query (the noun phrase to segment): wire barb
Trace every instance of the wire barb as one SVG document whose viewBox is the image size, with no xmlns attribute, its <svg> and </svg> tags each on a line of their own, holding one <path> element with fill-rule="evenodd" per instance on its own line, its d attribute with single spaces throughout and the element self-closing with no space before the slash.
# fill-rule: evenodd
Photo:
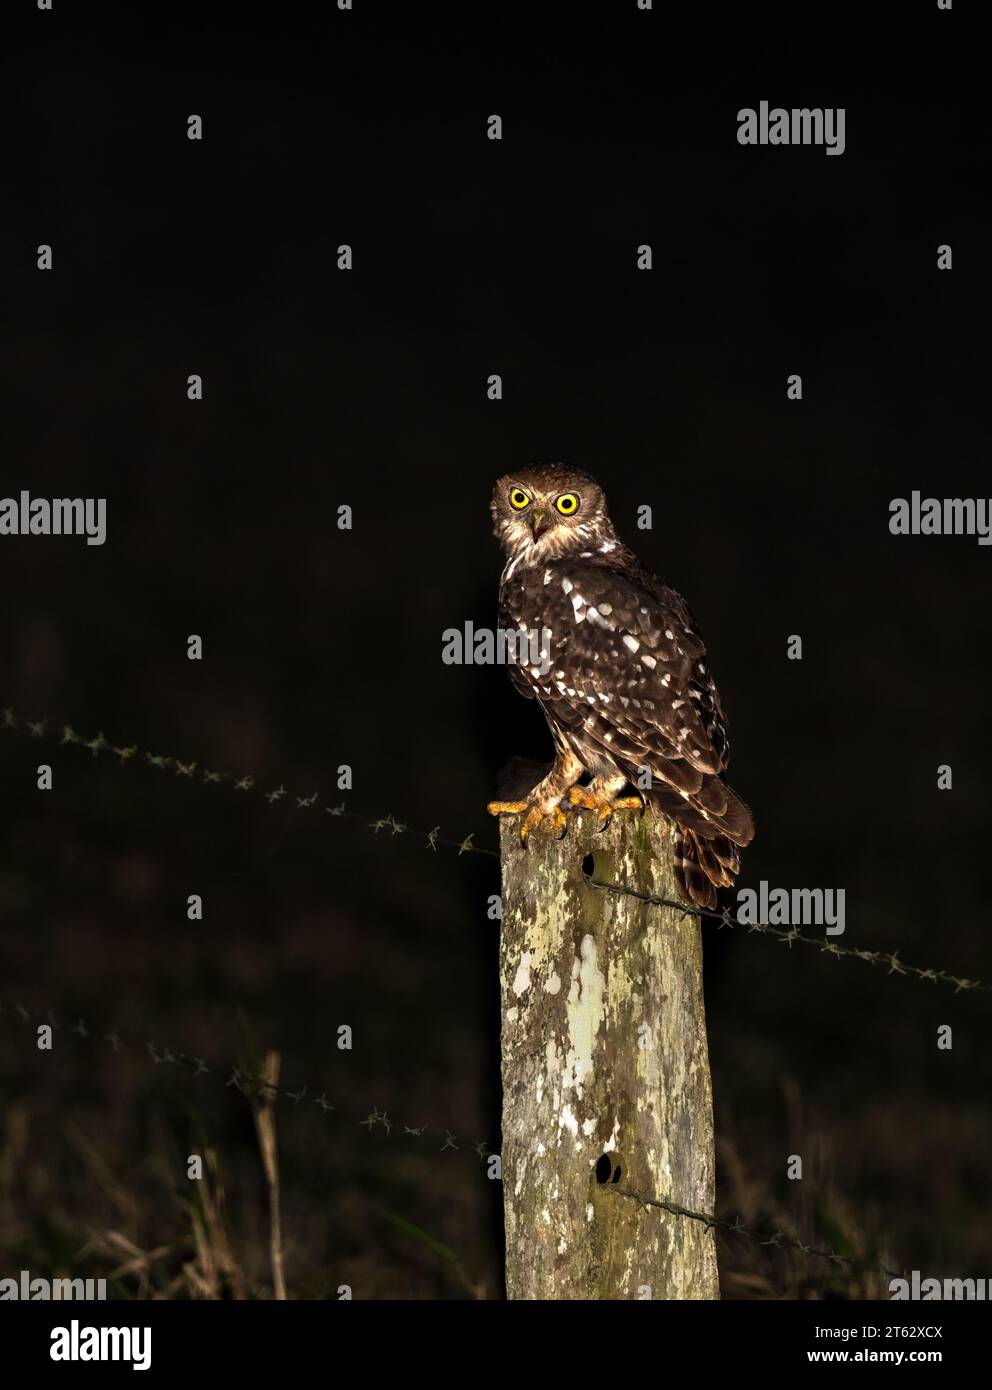
<svg viewBox="0 0 992 1390">
<path fill-rule="evenodd" d="M 643 892 L 623 883 L 608 883 L 592 878 L 586 881 L 594 888 L 717 923 L 719 929 L 745 926 L 748 931 L 770 936 L 791 948 L 796 943 L 812 946 L 833 956 L 885 967 L 887 973 L 953 986 L 956 992 L 989 992 L 992 987 L 945 970 L 913 966 L 900 960 L 898 952 L 849 947 L 805 935 L 797 926 L 784 930 L 766 923 L 738 923 L 728 906 L 717 912 Z M 828 1247 L 809 1245 L 782 1232 L 761 1232 L 748 1228 L 739 1217 L 731 1220 L 691 1209 L 665 1199 L 610 1186 L 611 1194 L 740 1236 L 766 1248 L 790 1249 L 805 1255 L 898 1279 L 904 1275 L 884 1266 L 844 1255 Z M 362 814 L 348 811 L 344 802 L 323 808 L 328 815 L 367 825 L 376 834 L 387 829 L 391 835 L 416 834 L 435 854 L 440 846 L 457 851 L 458 857 L 469 852 L 499 859 L 499 852 L 474 844 L 474 831 L 459 841 L 441 836 L 439 825 L 424 833 L 396 820 L 391 812 L 370 822 Z M 306 1084 L 295 1092 L 268 1082 L 260 1082 L 240 1065 L 234 1065 L 223 1087 L 236 1089 L 244 1095 L 284 1096 L 298 1106 L 307 1094 Z M 139 745 L 111 745 L 102 732 L 87 740 L 68 725 L 61 725 L 58 746 L 78 745 L 89 750 L 94 758 L 107 748 L 124 764 L 138 760 Z M 150 1040 L 144 1047 L 154 1068 L 169 1063 L 189 1069 L 193 1076 L 223 1076 L 223 1071 L 206 1065 L 205 1059 L 164 1048 L 160 1053 Z M 202 768 L 202 783 L 227 783 L 233 790 L 261 795 L 271 805 L 291 795 L 284 785 L 263 794 L 252 774 L 237 776 Z M 0 710 L 0 732 L 11 731 L 35 739 L 53 738 L 47 718 L 19 722 L 12 707 Z M 395 1123 L 376 1107 L 363 1119 L 328 1102 L 324 1091 L 313 1103 L 326 1115 L 332 1112 L 355 1120 L 369 1131 L 381 1125 L 388 1136 Z M 161 770 L 174 769 L 175 775 L 195 782 L 199 763 L 143 751 L 144 762 Z M 115 1055 L 127 1046 L 115 1030 L 94 1035 L 80 1019 L 70 1031 L 83 1042 L 106 1044 Z M 457 1135 L 447 1128 L 439 1152 L 460 1151 Z M 298 809 L 311 809 L 320 795 L 315 791 L 308 796 L 293 795 Z M 403 1134 L 420 1139 L 428 1130 L 427 1124 L 416 1127 L 402 1125 Z M 33 1015 L 20 1003 L 13 1010 L 25 1025 Z M 482 1141 L 471 1146 L 483 1162 L 489 1151 Z M 46 1015 L 52 1028 L 60 1027 L 51 1009 Z"/>
<path fill-rule="evenodd" d="M 845 946 L 804 935 L 797 926 L 784 930 L 765 923 L 738 924 L 729 906 L 719 911 L 701 908 L 638 891 L 627 884 L 588 879 L 591 886 L 620 895 L 634 897 L 649 904 L 716 922 L 718 929 L 744 926 L 750 932 L 768 935 L 791 948 L 796 943 L 812 946 L 837 958 L 857 959 L 871 966 L 886 966 L 886 973 L 907 976 L 922 981 L 951 985 L 955 992 L 990 992 L 992 986 L 947 970 L 914 966 L 903 963 L 895 951 L 886 952 Z M 426 832 L 416 831 L 389 812 L 371 821 L 346 809 L 346 803 L 323 807 L 328 815 L 367 825 L 376 835 L 387 829 L 393 837 L 405 834 L 421 835 L 429 849 L 437 853 L 439 845 L 457 851 L 458 857 L 470 853 L 499 859 L 498 851 L 474 844 L 474 831 L 459 841 L 441 836 L 439 825 Z M 139 745 L 113 747 L 100 732 L 88 741 L 67 725 L 61 725 L 59 745 L 78 744 L 91 750 L 95 758 L 104 747 L 117 754 L 122 765 L 136 757 Z M 19 721 L 13 708 L 9 706 L 0 711 L 0 732 L 8 730 L 35 738 L 48 738 L 49 718 Z M 195 782 L 199 763 L 144 751 L 145 762 L 160 769 L 174 768 L 175 774 Z M 202 769 L 203 783 L 228 782 L 235 790 L 248 793 L 258 790 L 255 777 L 250 774 L 239 776 Z M 283 785 L 260 795 L 271 805 L 292 794 Z M 320 795 L 315 791 L 308 796 L 293 795 L 299 810 L 312 808 Z"/>
<path fill-rule="evenodd" d="M 875 1273 L 891 1278 L 904 1278 L 904 1272 L 892 1269 L 884 1265 L 841 1254 L 829 1247 L 812 1246 L 781 1231 L 765 1232 L 749 1228 L 737 1217 L 732 1219 L 719 1217 L 713 1214 L 694 1210 L 672 1200 L 654 1197 L 637 1191 L 611 1185 L 605 1190 L 611 1195 L 635 1201 L 640 1207 L 660 1209 L 672 1215 L 702 1223 L 709 1228 L 722 1230 L 746 1239 L 760 1247 L 789 1249 L 805 1255 L 843 1264 L 856 1271 Z"/>
<path fill-rule="evenodd" d="M 909 965 L 898 960 L 896 953 L 842 946 L 837 943 L 805 935 L 797 926 L 784 929 L 764 923 L 738 923 L 728 907 L 719 911 L 692 906 L 670 899 L 642 892 L 624 884 L 610 883 L 590 877 L 587 881 L 592 887 L 623 896 L 633 897 L 650 905 L 667 908 L 717 922 L 718 927 L 742 928 L 751 933 L 765 934 L 791 947 L 794 942 L 810 946 L 837 957 L 860 960 L 873 966 L 889 966 L 887 972 L 953 985 L 957 994 L 965 990 L 987 993 L 991 987 L 976 980 L 959 977 L 948 971 Z"/>
</svg>

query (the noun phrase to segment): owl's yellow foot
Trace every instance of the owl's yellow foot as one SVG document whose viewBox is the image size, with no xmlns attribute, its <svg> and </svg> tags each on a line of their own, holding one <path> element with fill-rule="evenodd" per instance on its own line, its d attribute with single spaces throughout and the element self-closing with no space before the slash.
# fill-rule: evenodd
<svg viewBox="0 0 992 1390">
<path fill-rule="evenodd" d="M 589 787 L 573 787 L 569 794 L 569 799 L 572 804 L 595 812 L 603 829 L 616 810 L 643 810 L 643 804 L 640 798 L 635 796 L 613 798 L 602 794 Z"/>
<path fill-rule="evenodd" d="M 559 839 L 567 827 L 567 816 L 558 804 L 557 800 L 520 800 L 516 801 L 492 801 L 487 804 L 487 811 L 492 815 L 523 815 L 519 833 L 521 842 L 525 845 L 533 830 L 546 821 L 550 825 L 552 833 L 557 832 Z"/>
</svg>

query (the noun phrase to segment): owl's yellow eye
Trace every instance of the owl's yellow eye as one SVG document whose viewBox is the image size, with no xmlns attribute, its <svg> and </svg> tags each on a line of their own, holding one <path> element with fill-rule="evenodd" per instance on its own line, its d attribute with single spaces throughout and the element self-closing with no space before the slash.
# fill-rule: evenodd
<svg viewBox="0 0 992 1390">
<path fill-rule="evenodd" d="M 567 516 L 576 512 L 579 505 L 579 500 L 577 496 L 569 493 L 559 496 L 556 501 L 556 508 L 562 514 Z"/>
<path fill-rule="evenodd" d="M 514 509 L 521 510 L 528 506 L 531 500 L 529 495 L 522 489 L 518 487 L 511 490 L 509 497 L 510 504 Z"/>
</svg>

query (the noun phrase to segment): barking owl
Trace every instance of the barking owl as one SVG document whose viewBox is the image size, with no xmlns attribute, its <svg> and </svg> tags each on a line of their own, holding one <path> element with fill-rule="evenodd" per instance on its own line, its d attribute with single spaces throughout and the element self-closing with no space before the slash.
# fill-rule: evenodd
<svg viewBox="0 0 992 1390">
<path fill-rule="evenodd" d="M 559 463 L 538 463 L 498 480 L 491 502 L 494 531 L 508 557 L 500 583 L 500 628 L 544 636 L 543 660 L 509 666 L 514 685 L 528 698 L 537 698 L 549 725 L 557 752 L 552 769 L 523 802 L 490 802 L 492 814 L 522 814 L 521 840 L 545 819 L 561 831 L 567 825 L 561 801 L 595 810 L 604 826 L 616 809 L 641 807 L 639 798 L 618 796 L 628 783 L 635 784 L 649 807 L 665 812 L 677 825 L 676 879 L 687 900 L 701 907 L 715 907 L 717 887 L 732 885 L 740 867 L 738 847 L 749 844 L 755 831 L 750 810 L 722 778 L 729 756 L 727 724 L 695 622 L 682 597 L 643 568 L 614 532 L 602 490 L 591 476 Z M 592 776 L 588 786 L 577 786 L 584 772 Z"/>
</svg>

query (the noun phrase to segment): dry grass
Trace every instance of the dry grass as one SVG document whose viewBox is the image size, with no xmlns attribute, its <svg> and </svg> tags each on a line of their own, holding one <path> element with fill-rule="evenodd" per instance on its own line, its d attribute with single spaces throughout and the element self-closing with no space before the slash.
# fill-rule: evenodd
<svg viewBox="0 0 992 1390">
<path fill-rule="evenodd" d="M 466 1256 L 416 1221 L 394 1209 L 397 1201 L 359 1203 L 373 1249 L 334 1263 L 332 1271 L 313 1267 L 314 1250 L 298 1239 L 315 1207 L 294 1201 L 293 1239 L 284 1243 L 274 1103 L 258 1096 L 247 1102 L 257 1141 L 252 1185 L 239 1173 L 237 1210 L 230 1211 L 218 1147 L 204 1147 L 204 1177 L 183 1189 L 173 1180 L 170 1163 L 138 1164 L 130 1179 L 122 1174 L 121 1165 L 73 1120 L 63 1126 L 64 1155 L 76 1164 L 70 1187 L 76 1196 L 75 1209 L 92 1213 L 86 1222 L 70 1216 L 66 1200 L 51 1201 L 60 1175 L 41 1182 L 24 1161 L 31 1148 L 31 1120 L 26 1107 L 13 1105 L 5 1111 L 0 1159 L 0 1244 L 7 1264 L 20 1262 L 39 1270 L 107 1278 L 112 1295 L 141 1299 L 258 1299 L 337 1296 L 340 1284 L 354 1282 L 356 1296 L 402 1296 L 475 1299 L 501 1296 L 499 1269 Z M 867 1260 L 893 1258 L 853 1202 L 833 1193 L 827 1200 L 812 1197 L 810 1183 L 795 1183 L 777 1195 L 729 1134 L 719 1141 L 720 1207 L 753 1228 L 782 1231 L 810 1242 L 828 1240 L 839 1252 Z M 779 1249 L 767 1250 L 728 1233 L 718 1234 L 723 1297 L 739 1299 L 884 1298 L 880 1279 Z M 279 1070 L 278 1054 L 266 1053 L 261 1075 L 275 1085 Z M 831 1164 L 828 1153 L 815 1157 L 821 1180 Z M 352 1192 L 334 1203 L 339 1212 L 356 1200 Z M 239 1144 L 234 1166 L 244 1163 L 245 1155 Z"/>
</svg>

